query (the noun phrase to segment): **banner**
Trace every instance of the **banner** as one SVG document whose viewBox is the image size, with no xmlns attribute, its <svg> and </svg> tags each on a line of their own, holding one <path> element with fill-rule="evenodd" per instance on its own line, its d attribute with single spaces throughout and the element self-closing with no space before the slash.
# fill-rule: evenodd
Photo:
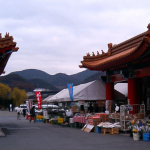
<svg viewBox="0 0 150 150">
<path fill-rule="evenodd" d="M 68 84 L 68 88 L 71 101 L 73 101 L 73 84 Z"/>
<path fill-rule="evenodd" d="M 38 106 L 38 110 L 41 110 L 42 108 L 42 103 L 41 96 L 41 92 L 39 91 L 37 92 L 36 93 L 37 102 Z"/>
<path fill-rule="evenodd" d="M 30 109 L 32 108 L 33 102 L 32 100 L 28 100 L 30 101 L 26 101 L 27 109 L 27 113 L 30 113 Z"/>
</svg>

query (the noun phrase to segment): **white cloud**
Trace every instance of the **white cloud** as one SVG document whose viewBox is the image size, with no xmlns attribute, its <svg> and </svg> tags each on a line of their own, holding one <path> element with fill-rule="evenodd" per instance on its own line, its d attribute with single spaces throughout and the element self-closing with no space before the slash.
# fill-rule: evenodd
<svg viewBox="0 0 150 150">
<path fill-rule="evenodd" d="M 6 0 L 0 2 L 1 7 L 0 14 L 0 27 L 2 35 L 8 32 L 12 35 L 17 43 L 19 50 L 17 53 L 13 53 L 5 69 L 7 73 L 31 68 L 40 69 L 50 74 L 61 72 L 69 74 L 73 74 L 82 71 L 78 66 L 82 60 L 84 55 L 89 52 L 96 52 L 102 50 L 107 51 L 107 44 L 111 42 L 117 44 L 147 30 L 146 26 L 150 23 L 150 17 L 149 0 L 142 1 L 138 0 L 126 0 L 122 1 L 118 0 L 78 0 L 74 1 L 66 0 L 25 0 L 21 1 L 15 0 Z"/>
</svg>

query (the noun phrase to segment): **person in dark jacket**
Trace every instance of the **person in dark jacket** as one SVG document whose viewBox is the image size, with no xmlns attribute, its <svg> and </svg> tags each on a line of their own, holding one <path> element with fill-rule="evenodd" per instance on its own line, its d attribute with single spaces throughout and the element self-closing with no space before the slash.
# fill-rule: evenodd
<svg viewBox="0 0 150 150">
<path fill-rule="evenodd" d="M 30 111 L 30 120 L 29 120 L 31 123 L 32 119 L 33 118 L 34 118 L 34 122 L 36 122 L 35 107 L 36 106 L 33 106 Z"/>
<path fill-rule="evenodd" d="M 26 109 L 24 107 L 23 111 L 23 115 L 25 118 L 26 114 Z"/>
<path fill-rule="evenodd" d="M 92 113 L 94 108 L 93 107 L 91 103 L 90 102 L 90 106 L 88 108 L 88 112 L 91 113 Z"/>
</svg>

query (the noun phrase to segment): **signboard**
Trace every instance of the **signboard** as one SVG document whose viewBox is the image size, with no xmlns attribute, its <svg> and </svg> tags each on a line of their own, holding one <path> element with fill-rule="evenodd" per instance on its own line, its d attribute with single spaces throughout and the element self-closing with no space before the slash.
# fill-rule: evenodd
<svg viewBox="0 0 150 150">
<path fill-rule="evenodd" d="M 41 110 L 42 108 L 42 103 L 41 96 L 41 92 L 39 91 L 37 92 L 36 93 L 37 102 L 38 106 L 38 110 Z"/>
<path fill-rule="evenodd" d="M 27 113 L 30 113 L 30 109 L 31 109 L 33 104 L 32 100 L 28 100 L 30 101 L 26 101 L 27 109 Z"/>
<path fill-rule="evenodd" d="M 133 111 L 133 106 L 131 105 L 125 105 L 125 110 L 129 111 Z"/>
<path fill-rule="evenodd" d="M 73 101 L 73 84 L 68 84 L 68 88 L 71 101 Z"/>
</svg>

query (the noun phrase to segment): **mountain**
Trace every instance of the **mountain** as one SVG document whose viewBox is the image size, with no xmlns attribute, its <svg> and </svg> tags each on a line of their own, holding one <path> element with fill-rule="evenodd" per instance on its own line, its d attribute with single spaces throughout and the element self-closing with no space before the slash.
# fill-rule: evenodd
<svg viewBox="0 0 150 150">
<path fill-rule="evenodd" d="M 41 79 L 29 79 L 29 80 L 24 78 L 19 75 L 14 73 L 11 73 L 5 76 L 0 76 L 0 83 L 2 83 L 10 87 L 10 88 L 19 87 L 17 88 L 22 89 L 28 92 L 31 91 L 32 91 L 36 88 L 41 88 L 48 89 L 54 91 L 59 91 L 59 89 L 58 89 L 54 86 Z"/>
<path fill-rule="evenodd" d="M 10 87 L 10 88 L 19 87 L 17 88 L 22 89 L 28 91 L 32 91 L 34 89 L 34 85 L 32 84 L 27 80 L 20 76 L 16 74 L 9 74 L 5 76 L 1 76 L 0 79 L 0 83 L 2 83 Z"/>
<path fill-rule="evenodd" d="M 98 72 L 102 73 L 100 71 L 96 71 L 87 70 L 83 71 L 79 73 L 78 73 L 70 76 L 76 79 L 77 81 L 78 79 L 78 83 L 80 83 L 86 79 L 98 73 Z"/>
<path fill-rule="evenodd" d="M 17 74 L 22 77 L 29 80 L 30 79 L 41 79 L 54 86 L 60 89 L 67 88 L 67 83 L 73 83 L 75 85 L 79 84 L 83 81 L 91 76 L 92 76 L 99 72 L 97 71 L 93 71 L 87 70 L 77 73 L 78 74 L 68 75 L 63 73 L 59 73 L 54 75 L 51 75 L 40 70 L 32 69 L 28 69 L 26 70 L 14 72 L 11 74 Z"/>
<path fill-rule="evenodd" d="M 28 69 L 21 71 L 13 72 L 5 76 L 0 76 L 0 82 L 9 86 L 12 88 L 16 87 L 26 90 L 27 92 L 32 91 L 36 88 L 41 88 L 48 89 L 53 91 L 57 91 L 67 88 L 67 83 L 72 83 L 75 85 L 77 85 L 83 83 L 89 82 L 100 78 L 98 77 L 105 74 L 104 73 L 99 71 L 93 71 L 87 70 L 77 73 L 78 74 L 68 75 L 63 73 L 59 73 L 54 75 L 51 75 L 40 70 L 32 69 Z"/>
<path fill-rule="evenodd" d="M 85 83 L 90 82 L 94 80 L 100 80 L 100 76 L 106 75 L 105 74 L 105 72 L 99 72 L 101 71 L 98 72 L 95 74 L 87 78 L 80 83 Z"/>
</svg>

